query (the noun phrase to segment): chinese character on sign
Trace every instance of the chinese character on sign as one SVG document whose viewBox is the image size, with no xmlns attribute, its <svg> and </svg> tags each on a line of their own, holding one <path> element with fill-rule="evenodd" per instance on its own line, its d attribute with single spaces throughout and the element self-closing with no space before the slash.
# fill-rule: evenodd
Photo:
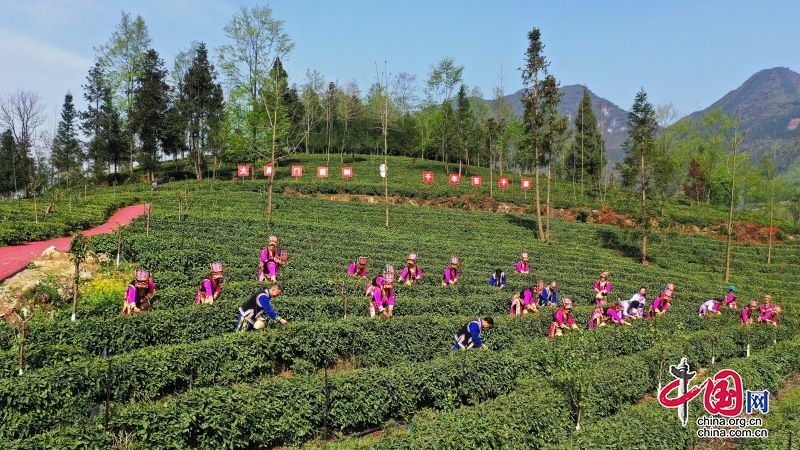
<svg viewBox="0 0 800 450">
<path fill-rule="evenodd" d="M 248 165 L 238 165 L 237 168 L 237 175 L 241 177 L 248 177 L 250 174 L 250 166 Z"/>
<path fill-rule="evenodd" d="M 326 166 L 318 166 L 317 169 L 317 176 L 320 178 L 327 178 L 328 176 L 328 167 Z"/>
<path fill-rule="evenodd" d="M 263 167 L 263 172 L 265 177 L 271 177 L 273 174 L 273 166 L 270 164 L 268 164 Z"/>
<path fill-rule="evenodd" d="M 723 369 L 716 373 L 713 377 L 709 377 L 702 383 L 689 388 L 688 384 L 695 376 L 697 372 L 690 372 L 685 358 L 683 358 L 678 366 L 670 366 L 670 373 L 676 378 L 667 384 L 658 394 L 658 400 L 661 405 L 668 408 L 677 408 L 679 417 L 685 427 L 688 420 L 688 403 L 703 392 L 703 405 L 707 412 L 713 415 L 720 415 L 728 417 L 737 417 L 742 411 L 744 394 L 741 376 L 736 371 L 729 369 Z M 766 398 L 762 401 L 763 393 L 755 392 L 759 407 L 766 407 Z M 677 391 L 677 395 L 671 398 L 667 396 L 674 391 Z M 748 390 L 748 402 L 750 400 Z"/>
<path fill-rule="evenodd" d="M 475 176 L 471 176 L 470 180 L 473 187 L 478 187 L 482 186 L 482 176 L 476 175 Z"/>
<path fill-rule="evenodd" d="M 291 168 L 291 175 L 294 177 L 302 177 L 303 175 L 303 166 L 299 165 L 292 165 Z"/>
<path fill-rule="evenodd" d="M 509 179 L 506 177 L 500 177 L 498 180 L 498 187 L 501 189 L 507 189 L 509 186 Z"/>
<path fill-rule="evenodd" d="M 451 185 L 456 185 L 460 184 L 460 175 L 458 174 L 450 174 L 449 177 L 449 181 Z"/>
<path fill-rule="evenodd" d="M 521 188 L 524 190 L 530 190 L 531 188 L 531 179 L 523 178 L 521 181 Z"/>
<path fill-rule="evenodd" d="M 424 184 L 425 183 L 432 183 L 434 180 L 434 175 L 432 171 L 423 171 L 423 176 L 422 176 Z"/>
<path fill-rule="evenodd" d="M 353 177 L 353 168 L 351 167 L 342 167 L 341 171 L 341 175 L 343 179 L 349 179 Z"/>
<path fill-rule="evenodd" d="M 758 410 L 764 414 L 768 413 L 769 408 L 768 404 L 769 390 L 759 391 L 754 391 L 746 390 L 746 413 L 751 415 L 753 410 Z"/>
</svg>

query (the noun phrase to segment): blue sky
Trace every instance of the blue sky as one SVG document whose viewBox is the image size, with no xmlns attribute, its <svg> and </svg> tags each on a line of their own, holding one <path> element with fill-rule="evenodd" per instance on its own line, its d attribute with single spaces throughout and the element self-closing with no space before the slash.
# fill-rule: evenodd
<svg viewBox="0 0 800 450">
<path fill-rule="evenodd" d="M 780 66 L 800 72 L 800 1 L 547 1 L 407 0 L 403 1 L 343 0 L 335 2 L 296 0 L 260 2 L 197 0 L 120 1 L 86 0 L 4 0 L 0 13 L 0 94 L 22 89 L 38 92 L 50 121 L 56 115 L 68 89 L 81 104 L 82 85 L 96 55 L 93 48 L 108 41 L 124 10 L 144 18 L 157 51 L 171 70 L 175 52 L 188 48 L 191 41 L 205 41 L 215 59 L 216 48 L 226 40 L 222 29 L 241 6 L 270 5 L 275 18 L 282 20 L 295 45 L 285 64 L 293 83 L 302 83 L 307 69 L 316 69 L 329 81 L 357 81 L 363 94 L 376 79 L 376 65 L 394 75 L 403 71 L 415 75 L 420 96 L 432 65 L 447 56 L 465 68 L 463 78 L 468 87 L 478 86 L 486 98 L 492 97 L 502 71 L 507 95 L 522 87 L 518 68 L 523 64 L 527 32 L 533 27 L 540 28 L 551 71 L 563 85 L 584 84 L 597 94 L 628 110 L 640 86 L 645 88 L 653 105 L 672 103 L 681 116 L 708 106 L 760 70 Z"/>
</svg>

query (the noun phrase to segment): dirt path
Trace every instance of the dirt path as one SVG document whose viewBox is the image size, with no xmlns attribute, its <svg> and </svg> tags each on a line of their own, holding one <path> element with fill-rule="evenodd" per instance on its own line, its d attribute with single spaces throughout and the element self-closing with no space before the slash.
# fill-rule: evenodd
<svg viewBox="0 0 800 450">
<path fill-rule="evenodd" d="M 44 250 L 51 246 L 62 252 L 68 251 L 72 237 L 67 236 L 44 241 L 31 242 L 23 245 L 0 247 L 0 283 L 22 270 L 33 260 L 41 255 Z M 146 213 L 150 204 L 138 204 L 121 209 L 111 216 L 107 222 L 99 226 L 83 231 L 84 235 L 89 236 L 111 232 L 122 226 L 129 224 L 136 218 Z"/>
</svg>

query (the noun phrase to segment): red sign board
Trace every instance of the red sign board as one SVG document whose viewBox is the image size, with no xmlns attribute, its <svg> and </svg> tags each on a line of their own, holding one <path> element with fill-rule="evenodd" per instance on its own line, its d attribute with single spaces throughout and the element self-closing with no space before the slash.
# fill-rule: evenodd
<svg viewBox="0 0 800 450">
<path fill-rule="evenodd" d="M 422 179 L 424 183 L 432 183 L 434 180 L 434 173 L 431 171 L 423 171 Z"/>
<path fill-rule="evenodd" d="M 246 177 L 250 176 L 250 166 L 248 165 L 238 165 L 237 168 L 237 175 L 241 177 Z"/>
<path fill-rule="evenodd" d="M 341 175 L 343 179 L 349 179 L 353 177 L 353 168 L 351 167 L 342 167 L 341 170 Z"/>
<path fill-rule="evenodd" d="M 509 181 L 508 177 L 500 177 L 498 180 L 498 188 L 503 189 L 507 189 L 509 186 Z"/>
<path fill-rule="evenodd" d="M 318 166 L 317 169 L 317 176 L 320 178 L 327 178 L 328 176 L 328 169 L 330 169 L 326 166 Z"/>
<path fill-rule="evenodd" d="M 523 178 L 521 181 L 521 188 L 524 190 L 530 190 L 531 188 L 531 179 L 527 178 Z"/>
<path fill-rule="evenodd" d="M 478 187 L 482 186 L 482 176 L 478 175 L 474 175 L 470 177 L 470 179 L 471 185 L 474 187 Z"/>
<path fill-rule="evenodd" d="M 265 177 L 269 177 L 273 176 L 274 170 L 273 166 L 270 164 L 264 165 L 263 170 L 263 172 Z"/>
<path fill-rule="evenodd" d="M 454 173 L 449 175 L 449 183 L 452 185 L 456 185 L 460 184 L 460 175 L 456 173 Z"/>
<path fill-rule="evenodd" d="M 292 177 L 302 177 L 303 175 L 303 166 L 299 165 L 292 165 L 291 168 L 291 173 Z"/>
</svg>

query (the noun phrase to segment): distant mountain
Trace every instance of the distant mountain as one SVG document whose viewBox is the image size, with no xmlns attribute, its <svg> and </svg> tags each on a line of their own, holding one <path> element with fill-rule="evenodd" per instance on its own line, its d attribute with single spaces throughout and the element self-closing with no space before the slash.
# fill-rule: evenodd
<svg viewBox="0 0 800 450">
<path fill-rule="evenodd" d="M 707 108 L 689 115 L 690 118 L 697 118 L 717 108 L 721 108 L 727 115 L 738 116 L 740 120 L 739 129 L 744 135 L 741 149 L 749 154 L 752 162 L 758 163 L 763 155 L 771 155 L 771 144 L 777 146 L 776 160 L 780 171 L 785 171 L 794 166 L 800 166 L 800 75 L 784 66 L 760 71 L 753 75 L 738 88 L 730 92 Z"/>
<path fill-rule="evenodd" d="M 621 160 L 623 156 L 621 146 L 627 136 L 627 112 L 608 100 L 598 96 L 589 90 L 593 110 L 605 140 L 607 155 L 612 164 L 617 161 Z M 558 107 L 559 111 L 568 117 L 570 128 L 572 128 L 585 87 L 581 85 L 568 85 L 560 88 L 563 95 Z M 521 101 L 524 90 L 522 89 L 505 97 L 515 114 L 521 116 L 524 109 Z M 493 100 L 488 102 L 491 106 L 496 102 Z"/>
<path fill-rule="evenodd" d="M 776 158 L 779 172 L 800 174 L 800 75 L 784 66 L 760 71 L 753 75 L 738 88 L 730 92 L 704 110 L 689 114 L 688 118 L 697 118 L 717 108 L 721 108 L 727 115 L 740 117 L 739 130 L 745 135 L 740 150 L 749 154 L 752 163 L 759 164 L 762 156 L 771 154 L 771 144 L 777 147 Z M 610 165 L 624 158 L 621 146 L 627 136 L 627 112 L 608 100 L 598 96 L 589 90 L 593 110 L 603 133 Z M 577 84 L 561 87 L 563 95 L 558 110 L 567 116 L 571 128 L 585 87 Z M 523 89 L 505 97 L 517 115 L 522 115 L 523 109 L 521 101 Z M 487 101 L 491 106 L 495 101 Z"/>
</svg>

